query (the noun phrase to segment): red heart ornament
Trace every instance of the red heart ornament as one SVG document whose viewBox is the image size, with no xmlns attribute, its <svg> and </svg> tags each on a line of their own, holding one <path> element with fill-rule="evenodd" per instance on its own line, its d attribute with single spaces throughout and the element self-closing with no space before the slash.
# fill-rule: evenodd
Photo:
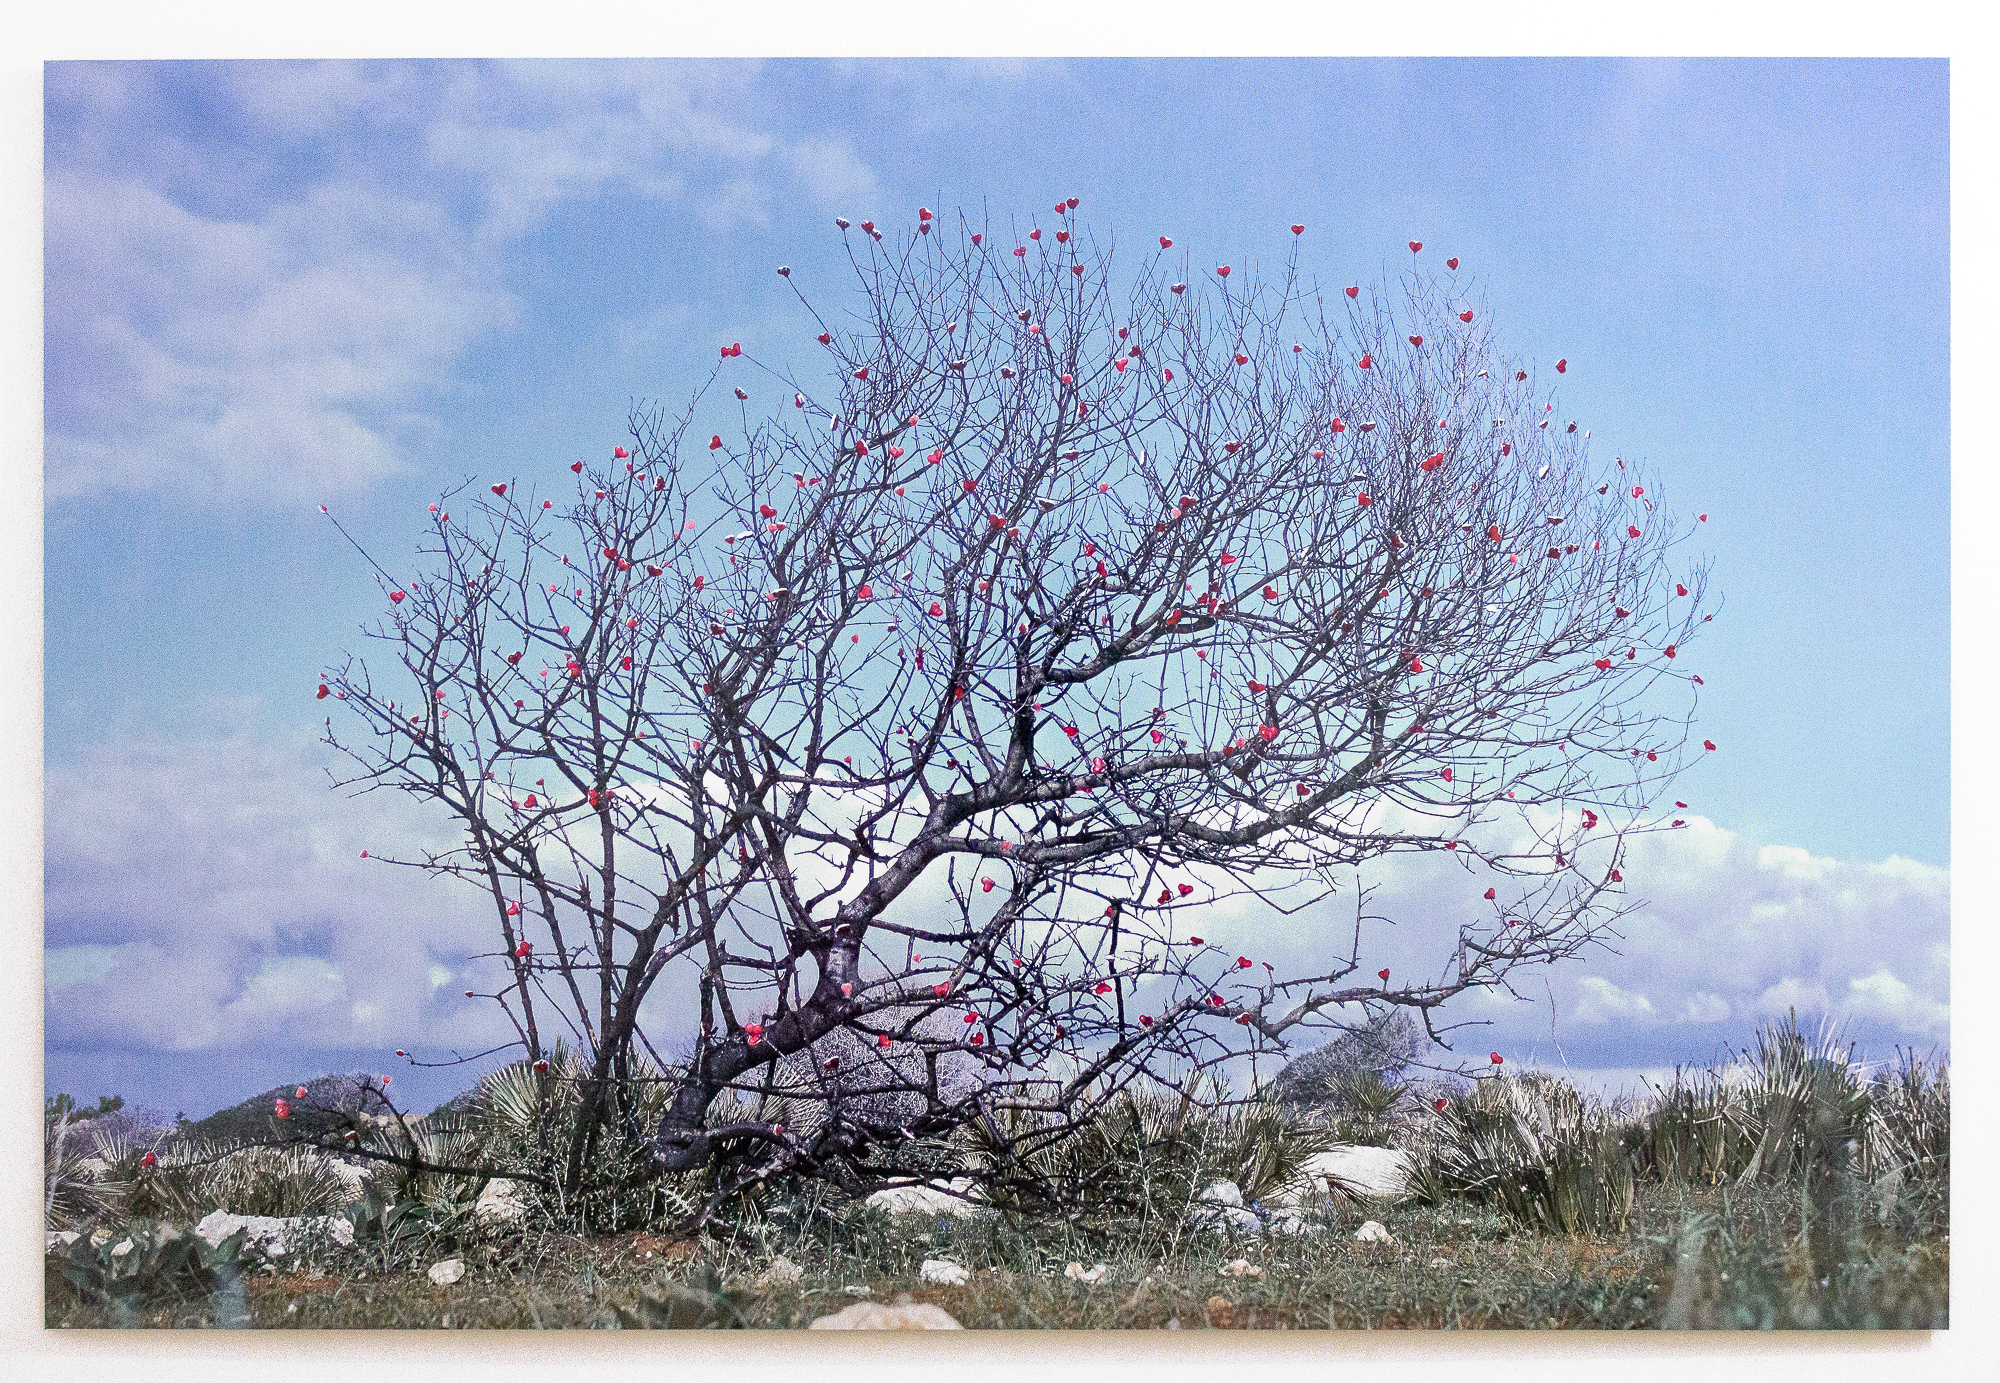
<svg viewBox="0 0 2000 1383">
<path fill-rule="evenodd" d="M 1423 242 L 1413 240 L 1408 243 L 1408 247 L 1412 253 L 1420 252 L 1423 247 Z"/>
<path fill-rule="evenodd" d="M 1459 261 L 1457 257 L 1447 258 L 1446 264 L 1448 269 L 1455 270 L 1459 265 Z"/>
<path fill-rule="evenodd" d="M 1292 232 L 1295 236 L 1302 235 L 1305 226 L 1301 223 L 1293 223 L 1290 228 Z"/>
</svg>

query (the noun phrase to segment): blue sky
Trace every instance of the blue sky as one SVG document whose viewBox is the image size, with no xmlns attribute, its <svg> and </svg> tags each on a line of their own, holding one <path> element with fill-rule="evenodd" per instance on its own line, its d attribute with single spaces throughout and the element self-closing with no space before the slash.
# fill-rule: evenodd
<svg viewBox="0 0 2000 1383">
<path fill-rule="evenodd" d="M 1706 1058 L 1788 1004 L 1841 1016 L 1873 1047 L 1949 1040 L 1950 504 L 1948 76 L 1942 61 L 1130 61 L 50 66 L 46 77 L 45 573 L 47 1082 L 199 1110 L 284 1078 L 384 1062 L 387 1047 L 480 1041 L 480 1024 L 440 1000 L 483 937 L 470 907 L 358 867 L 362 844 L 426 824 L 326 791 L 311 687 L 377 608 L 372 578 L 317 515 L 323 501 L 384 556 L 412 550 L 437 489 L 469 477 L 545 476 L 618 440 L 634 400 L 680 401 L 707 371 L 716 340 L 769 341 L 792 329 L 776 264 L 837 293 L 835 214 L 900 222 L 919 204 L 1021 218 L 1073 194 L 1090 229 L 1133 243 L 1167 233 L 1199 259 L 1276 267 L 1301 221 L 1304 265 L 1331 285 L 1395 273 L 1412 238 L 1460 259 L 1514 352 L 1569 363 L 1558 406 L 1593 429 L 1595 448 L 1643 461 L 1704 527 L 1722 608 L 1697 657 L 1707 686 L 1698 729 L 1723 747 L 1682 780 L 1692 828 L 1648 846 L 1649 908 L 1621 950 L 1552 974 L 1544 1004 L 1491 1006 L 1493 1041 L 1526 1056 L 1618 1071 Z M 1379 881 L 1417 915 L 1435 884 L 1419 867 L 1387 867 Z M 1305 935 L 1271 940 L 1272 954 L 1309 952 Z"/>
</svg>

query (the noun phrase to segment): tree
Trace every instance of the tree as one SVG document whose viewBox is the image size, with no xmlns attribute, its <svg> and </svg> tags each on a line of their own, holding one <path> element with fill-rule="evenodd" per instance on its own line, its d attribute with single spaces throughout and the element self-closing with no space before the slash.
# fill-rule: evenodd
<svg viewBox="0 0 2000 1383">
<path fill-rule="evenodd" d="M 324 679 L 366 733 L 326 738 L 360 765 L 349 785 L 400 788 L 452 815 L 463 847 L 390 860 L 468 881 L 489 897 L 502 947 L 498 1003 L 530 1061 L 543 1058 L 553 1022 L 588 1056 L 584 1110 L 564 1165 L 573 1184 L 603 1137 L 643 1145 L 662 1172 L 716 1167 L 726 1187 L 793 1169 L 867 1186 L 896 1166 L 896 1149 L 980 1121 L 1052 1137 L 1137 1080 L 1174 1086 L 1310 1030 L 1341 1031 L 1397 1007 L 1447 1042 L 1441 1004 L 1598 941 L 1622 910 L 1621 847 L 1682 761 L 1693 692 L 1676 656 L 1702 622 L 1703 569 L 1673 570 L 1685 537 L 1633 466 L 1597 467 L 1534 373 L 1502 359 L 1482 306 L 1418 263 L 1392 287 L 1317 294 L 1292 249 L 1280 278 L 1189 271 L 1164 237 L 1127 275 L 1079 223 L 1073 198 L 1025 238 L 922 215 L 912 234 L 841 225 L 857 285 L 850 315 L 822 313 L 792 277 L 817 363 L 729 344 L 685 411 L 635 410 L 629 440 L 547 497 L 533 482 L 482 476 L 443 496 L 411 577 L 376 568 L 390 607 L 372 631 L 401 665 L 389 682 L 352 657 Z M 1438 922 L 1438 969 L 1406 978 L 1364 971 L 1372 918 L 1357 894 L 1346 942 L 1295 977 L 1203 942 L 1201 909 L 1228 897 L 1292 914 L 1323 906 L 1351 868 L 1396 851 L 1443 851 L 1491 889 L 1459 922 Z M 639 1128 L 632 1085 L 641 1048 L 669 1085 L 658 1121 Z M 641 1015 L 686 1036 L 670 1059 L 656 1049 Z"/>
</svg>

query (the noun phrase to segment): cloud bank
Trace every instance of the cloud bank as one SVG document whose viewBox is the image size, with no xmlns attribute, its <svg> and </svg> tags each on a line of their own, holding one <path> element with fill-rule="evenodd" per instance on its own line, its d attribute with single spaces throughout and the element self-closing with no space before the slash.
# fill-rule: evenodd
<svg viewBox="0 0 2000 1383">
<path fill-rule="evenodd" d="M 511 1035 L 489 1004 L 463 1000 L 464 988 L 488 988 L 497 962 L 472 959 L 498 943 L 487 903 L 462 887 L 359 857 L 371 845 L 408 851 L 453 843 L 443 825 L 393 793 L 352 797 L 328 790 L 323 751 L 312 744 L 270 745 L 245 737 L 218 743 L 107 742 L 78 764 L 50 768 L 47 791 L 45 1024 L 49 1047 L 213 1054 L 271 1044 L 321 1052 L 409 1047 L 477 1051 Z M 1711 1059 L 1792 1008 L 1807 1022 L 1837 1021 L 1869 1050 L 1949 1045 L 1949 873 L 1905 859 L 1842 861 L 1755 841 L 1694 817 L 1686 829 L 1633 838 L 1624 868 L 1639 907 L 1619 923 L 1620 939 L 1569 964 L 1517 975 L 1516 997 L 1494 992 L 1461 996 L 1446 1014 L 1486 1026 L 1461 1031 L 1458 1049 L 1591 1068 L 1637 1068 Z M 1483 880 L 1433 855 L 1383 860 L 1363 874 L 1375 886 L 1363 956 L 1400 976 L 1436 973 L 1456 925 L 1480 915 Z M 1223 946 L 1297 974 L 1343 950 L 1352 936 L 1352 894 L 1284 919 L 1243 900 L 1195 909 L 1183 920 Z M 664 1012 L 660 1041 L 676 1042 L 687 1024 Z"/>
<path fill-rule="evenodd" d="M 365 489 L 405 470 L 443 435 L 433 411 L 456 388 L 468 352 L 514 325 L 521 305 L 509 282 L 524 263 L 523 244 L 561 208 L 610 193 L 682 203 L 710 228 L 768 224 L 779 199 L 873 194 L 874 175 L 843 140 L 820 135 L 785 138 L 759 127 L 754 63 L 280 63 L 52 64 L 47 78 L 46 257 L 46 470 L 52 503 L 113 490 L 163 491 L 203 499 L 319 499 Z"/>
</svg>

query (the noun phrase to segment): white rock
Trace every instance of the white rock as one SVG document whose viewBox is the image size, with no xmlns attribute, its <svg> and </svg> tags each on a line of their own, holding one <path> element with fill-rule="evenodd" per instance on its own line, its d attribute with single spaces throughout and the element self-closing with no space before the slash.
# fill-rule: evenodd
<svg viewBox="0 0 2000 1383">
<path fill-rule="evenodd" d="M 1311 1218 L 1301 1209 L 1281 1207 L 1273 1211 L 1264 1219 L 1265 1232 L 1272 1234 L 1299 1234 L 1308 1235 L 1325 1233 L 1326 1227 L 1322 1222 Z"/>
<path fill-rule="evenodd" d="M 1451 1267 L 1450 1261 L 1443 1258 L 1434 1258 L 1429 1261 L 1428 1266 L 1434 1269 L 1447 1269 Z"/>
<path fill-rule="evenodd" d="M 757 1280 L 758 1284 L 765 1287 L 796 1284 L 803 1278 L 804 1272 L 801 1267 L 783 1255 L 776 1255 L 770 1262 Z"/>
<path fill-rule="evenodd" d="M 946 1260 L 926 1259 L 920 1265 L 920 1278 L 925 1283 L 951 1286 L 964 1285 L 970 1281 L 971 1274 L 965 1267 Z"/>
<path fill-rule="evenodd" d="M 75 1243 L 81 1236 L 77 1230 L 46 1231 L 46 1252 Z"/>
<path fill-rule="evenodd" d="M 1407 1194 L 1412 1165 L 1409 1154 L 1396 1149 L 1343 1145 L 1313 1155 L 1302 1165 L 1306 1186 L 1293 1185 L 1269 1198 L 1274 1205 L 1292 1205 L 1327 1194 L 1349 1199 L 1365 1198 L 1395 1199 Z"/>
<path fill-rule="evenodd" d="M 1252 1264 L 1247 1260 L 1239 1258 L 1224 1265 L 1221 1270 L 1223 1276 L 1244 1276 L 1260 1278 L 1264 1277 L 1264 1269 L 1260 1266 Z"/>
<path fill-rule="evenodd" d="M 135 1246 L 133 1240 L 127 1236 L 111 1249 L 111 1256 L 115 1258 L 121 1258 L 132 1252 Z"/>
<path fill-rule="evenodd" d="M 969 1178 L 958 1178 L 950 1181 L 878 1190 L 866 1198 L 865 1205 L 893 1214 L 956 1215 L 982 1218 L 995 1212 L 966 1198 L 973 1194 L 975 1183 Z"/>
<path fill-rule="evenodd" d="M 1374 1220 L 1370 1220 L 1363 1223 L 1354 1236 L 1354 1240 L 1362 1242 L 1393 1242 L 1393 1237 L 1383 1224 Z"/>
<path fill-rule="evenodd" d="M 916 1303 L 886 1305 L 862 1301 L 851 1305 L 832 1315 L 815 1319 L 807 1328 L 813 1330 L 956 1330 L 964 1328 L 945 1311 L 933 1305 Z"/>
<path fill-rule="evenodd" d="M 862 1298 L 872 1296 L 872 1288 L 865 1285 L 847 1285 L 842 1288 L 843 1292 L 849 1295 Z"/>
<path fill-rule="evenodd" d="M 462 1259 L 453 1258 L 438 1262 L 430 1268 L 427 1275 L 429 1280 L 433 1285 L 442 1286 L 452 1285 L 462 1280 L 466 1272 L 466 1266 Z"/>
<path fill-rule="evenodd" d="M 473 1209 L 474 1219 L 489 1223 L 508 1223 L 524 1219 L 526 1212 L 526 1201 L 519 1183 L 508 1178 L 493 1178 L 482 1189 Z"/>
<path fill-rule="evenodd" d="M 349 1247 L 353 1242 L 353 1224 L 344 1217 L 288 1217 L 240 1216 L 217 1210 L 212 1212 L 195 1226 L 195 1233 L 213 1248 L 239 1229 L 247 1230 L 246 1239 L 248 1244 L 271 1256 L 283 1256 L 291 1253 L 303 1234 L 317 1231 L 327 1233 L 336 1244 Z"/>
<path fill-rule="evenodd" d="M 1255 1213 L 1244 1207 L 1240 1187 L 1232 1181 L 1217 1181 L 1202 1192 L 1189 1216 L 1190 1223 L 1217 1229 L 1226 1229 L 1240 1235 L 1260 1235 L 1263 1231 L 1263 1222 Z"/>
<path fill-rule="evenodd" d="M 1089 1285 L 1095 1285 L 1104 1279 L 1109 1273 L 1108 1265 L 1100 1263 L 1087 1270 L 1082 1267 L 1080 1261 L 1070 1261 L 1065 1270 L 1065 1277 Z"/>
</svg>

